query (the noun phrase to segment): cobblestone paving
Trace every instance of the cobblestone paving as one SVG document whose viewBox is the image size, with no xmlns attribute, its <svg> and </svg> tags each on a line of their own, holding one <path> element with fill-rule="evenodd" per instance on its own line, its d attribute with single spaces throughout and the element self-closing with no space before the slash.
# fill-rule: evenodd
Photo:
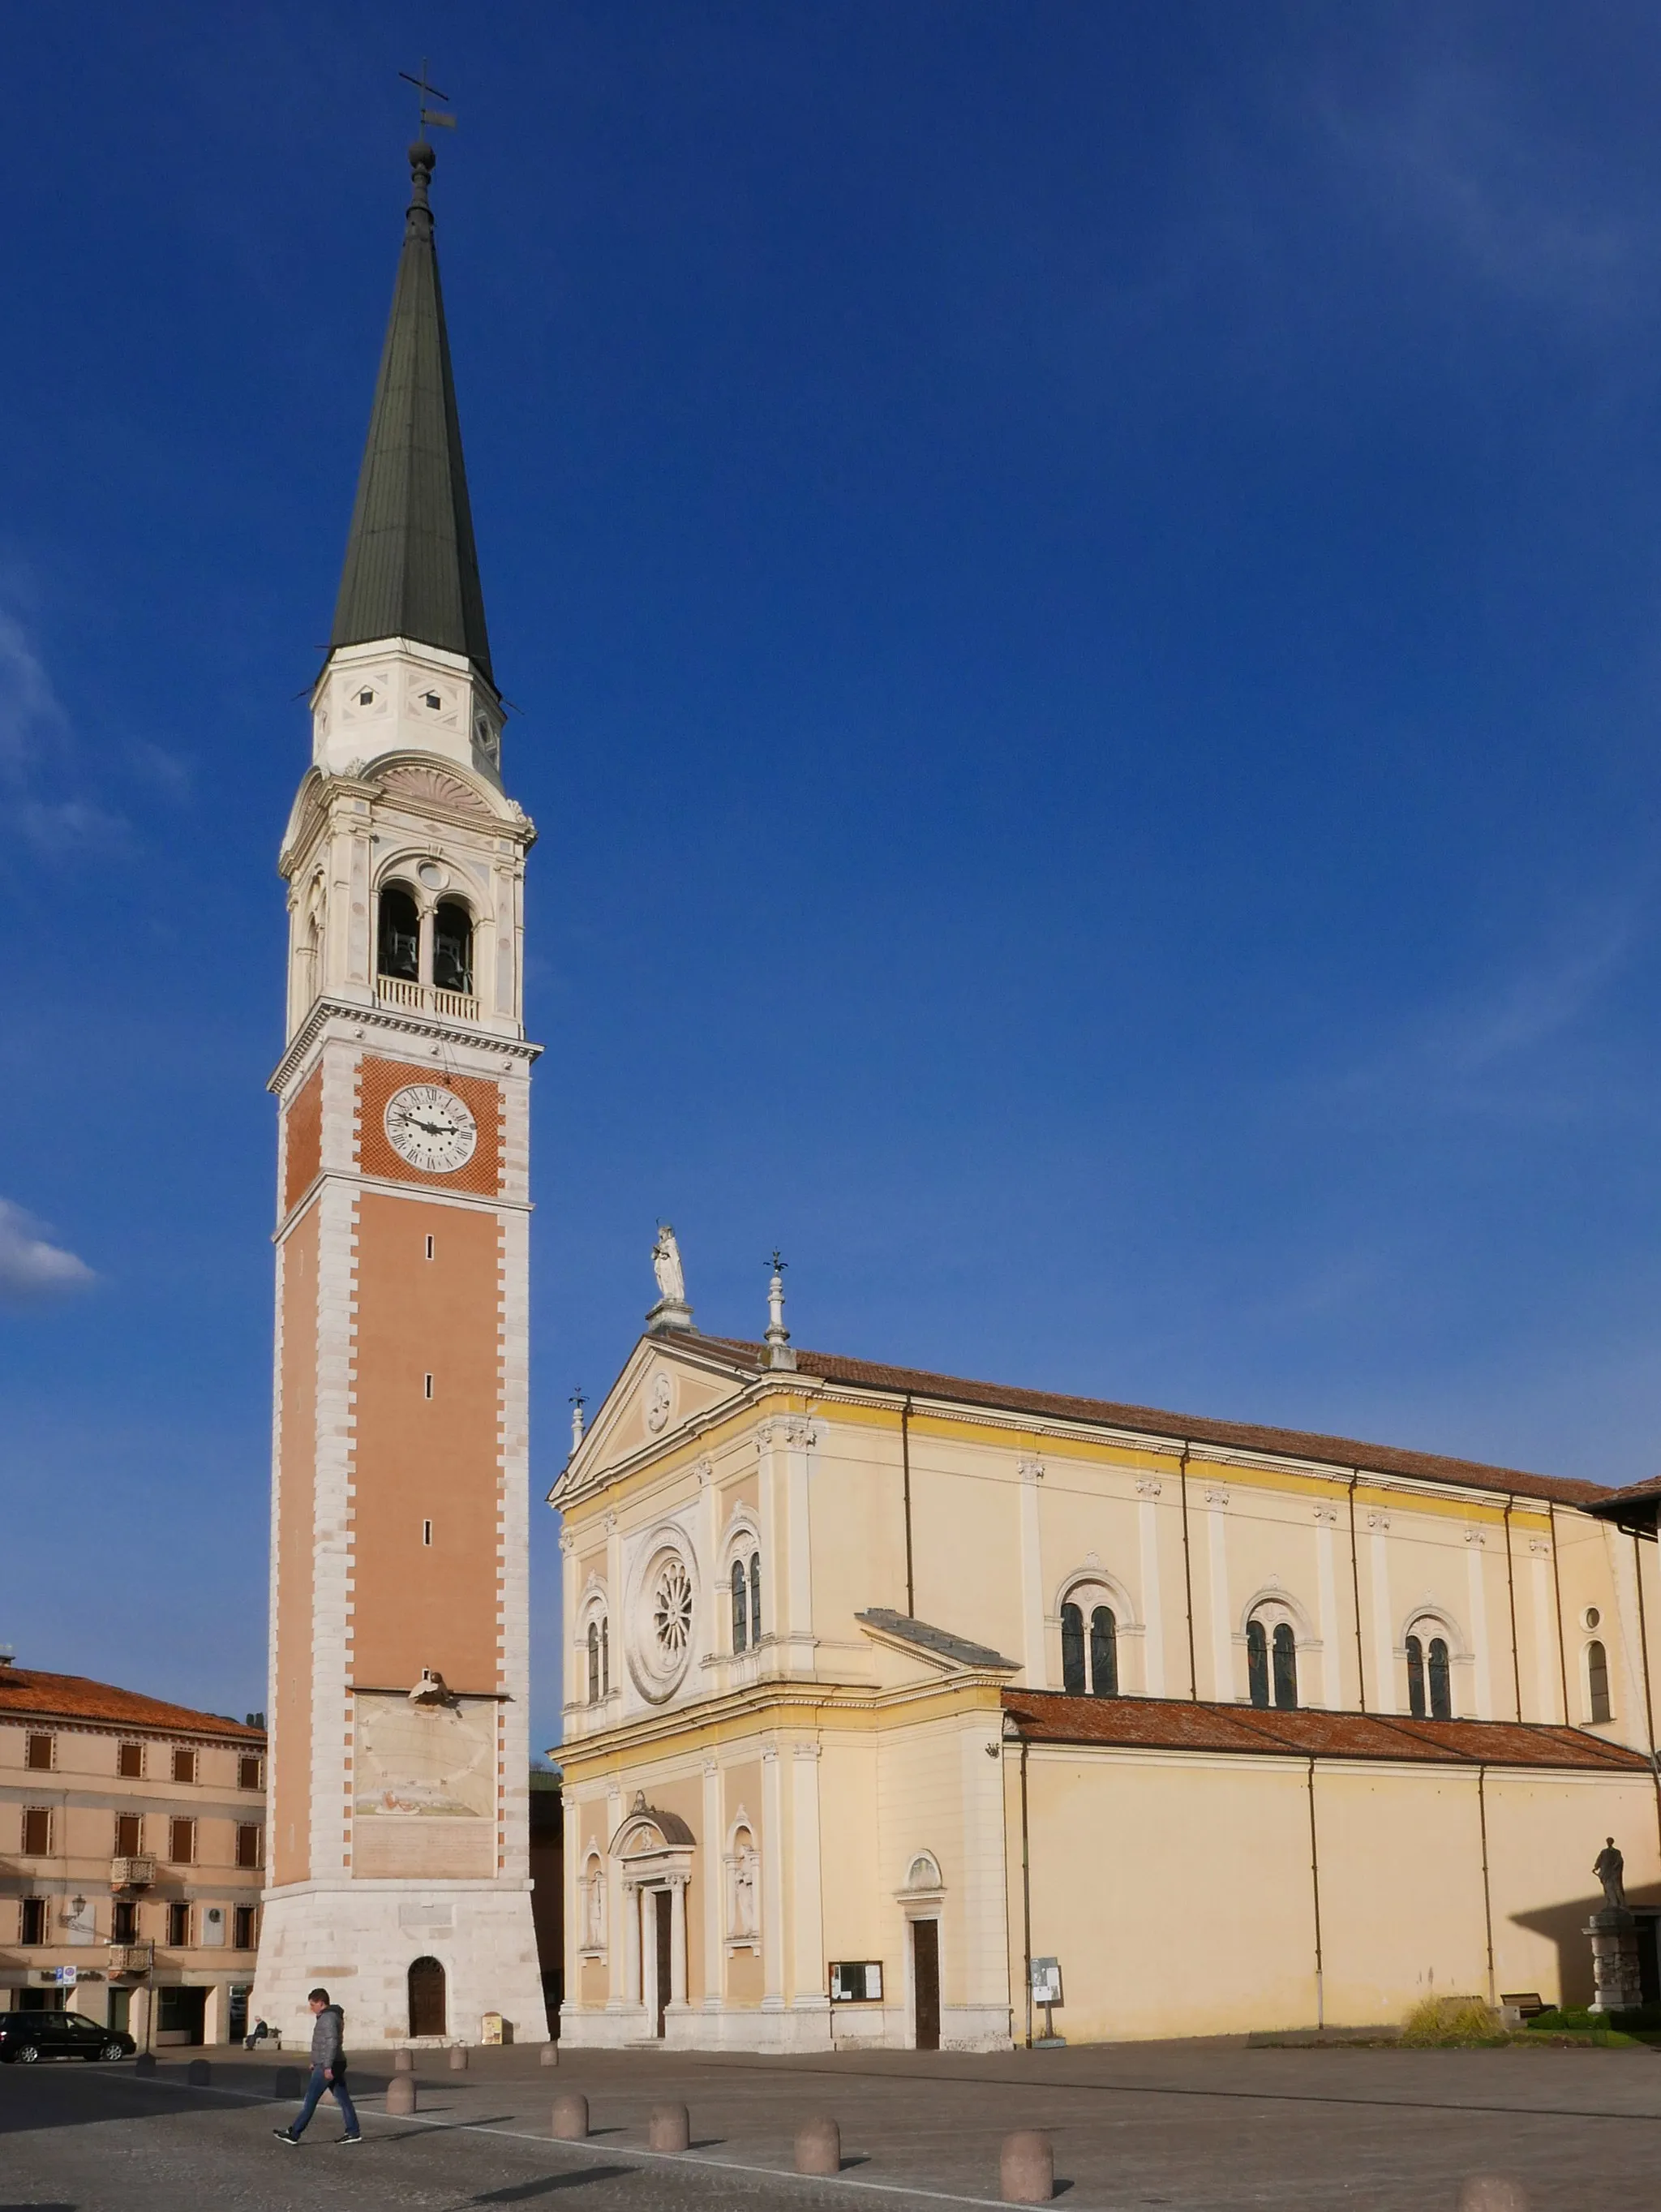
<svg viewBox="0 0 1661 2212">
<path fill-rule="evenodd" d="M 385 2063 L 352 2069 L 367 2144 L 344 2150 L 332 2103 L 324 2104 L 300 2148 L 284 2148 L 270 2133 L 294 2109 L 271 2101 L 277 2060 L 215 2057 L 210 2088 L 187 2087 L 181 2062 L 152 2075 L 75 2064 L 0 2069 L 0 2212 L 185 2212 L 185 2208 L 443 2208 L 441 2211 L 571 2198 L 573 2212 L 708 2212 L 723 2206 L 869 2212 L 996 2200 L 998 2143 L 1010 2129 L 1038 2125 L 1053 2134 L 1060 2202 L 1076 2212 L 1224 2212 L 1273 2205 L 1280 2212 L 1420 2212 L 1453 2206 L 1463 2176 L 1504 2171 L 1525 2180 L 1538 2212 L 1610 2212 L 1661 2195 L 1661 2057 L 1649 2051 L 1264 2050 L 1191 2044 L 1111 2046 L 985 2058 L 882 2053 L 768 2061 L 652 2052 L 566 2054 L 558 2069 L 540 2069 L 534 2050 L 476 2052 L 462 2075 L 421 2062 L 419 2112 L 410 2120 L 384 2114 Z M 794 2126 L 821 2112 L 840 2120 L 845 2161 L 841 2182 L 800 2180 L 790 2172 Z M 649 2108 L 671 2100 L 690 2107 L 694 2151 L 686 2158 L 652 2158 L 644 2148 Z M 585 2147 L 548 2140 L 550 2100 L 561 2088 L 587 2094 L 594 2134 Z"/>
</svg>

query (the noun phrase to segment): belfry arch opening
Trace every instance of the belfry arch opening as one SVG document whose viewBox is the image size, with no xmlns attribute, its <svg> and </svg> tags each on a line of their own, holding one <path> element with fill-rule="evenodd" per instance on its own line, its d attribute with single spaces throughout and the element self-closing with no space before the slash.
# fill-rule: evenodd
<svg viewBox="0 0 1661 2212">
<path fill-rule="evenodd" d="M 439 989 L 471 996 L 474 988 L 473 919 L 469 908 L 458 900 L 448 899 L 439 902 L 433 916 L 432 983 Z"/>
<path fill-rule="evenodd" d="M 377 943 L 377 970 L 380 975 L 413 981 L 419 981 L 420 957 L 420 915 L 415 897 L 404 886 L 395 883 L 383 886 L 379 899 Z"/>
</svg>

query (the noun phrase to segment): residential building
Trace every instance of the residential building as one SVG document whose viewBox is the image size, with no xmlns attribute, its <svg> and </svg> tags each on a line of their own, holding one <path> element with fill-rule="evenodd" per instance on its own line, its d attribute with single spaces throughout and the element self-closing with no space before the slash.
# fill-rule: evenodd
<svg viewBox="0 0 1661 2212">
<path fill-rule="evenodd" d="M 0 1667 L 0 2003 L 27 2008 L 68 2005 L 155 2045 L 225 2042 L 240 2033 L 258 1942 L 265 1834 L 264 1717 L 239 1723 L 93 1680 L 8 1663 Z"/>
</svg>

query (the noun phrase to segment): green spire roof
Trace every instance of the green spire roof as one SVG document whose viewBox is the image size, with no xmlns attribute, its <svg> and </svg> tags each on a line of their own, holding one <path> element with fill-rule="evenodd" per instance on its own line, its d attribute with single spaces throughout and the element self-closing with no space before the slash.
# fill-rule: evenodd
<svg viewBox="0 0 1661 2212">
<path fill-rule="evenodd" d="M 466 656 L 494 684 L 427 191 L 435 155 L 423 141 L 410 148 L 412 197 L 361 471 L 330 640 L 331 648 L 397 635 Z"/>
</svg>

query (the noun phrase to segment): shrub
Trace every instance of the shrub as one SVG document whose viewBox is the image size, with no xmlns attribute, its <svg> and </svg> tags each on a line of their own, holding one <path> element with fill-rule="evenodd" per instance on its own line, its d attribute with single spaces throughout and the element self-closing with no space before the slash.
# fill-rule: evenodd
<svg viewBox="0 0 1661 2212">
<path fill-rule="evenodd" d="M 1505 2042 L 1508 2038 L 1499 2013 L 1476 1996 L 1427 1996 L 1411 2008 L 1404 2021 L 1400 2041 L 1409 2047 L 1453 2047 Z"/>
</svg>

